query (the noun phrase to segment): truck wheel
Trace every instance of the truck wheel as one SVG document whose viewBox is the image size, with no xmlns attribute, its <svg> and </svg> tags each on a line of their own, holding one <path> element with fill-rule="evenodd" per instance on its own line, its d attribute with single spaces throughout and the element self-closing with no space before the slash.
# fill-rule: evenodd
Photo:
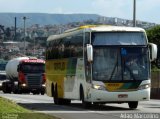
<svg viewBox="0 0 160 119">
<path fill-rule="evenodd" d="M 2 89 L 3 93 L 6 93 L 6 83 L 4 81 L 2 84 Z"/>
<path fill-rule="evenodd" d="M 2 89 L 3 93 L 7 93 L 6 89 L 3 85 Z"/>
<path fill-rule="evenodd" d="M 13 93 L 16 94 L 18 94 L 19 90 L 18 91 L 19 87 L 18 83 L 14 82 L 12 82 L 11 88 Z"/>
<path fill-rule="evenodd" d="M 45 91 L 41 91 L 41 95 L 44 95 L 45 93 Z"/>
<path fill-rule="evenodd" d="M 7 82 L 3 82 L 2 85 L 2 89 L 3 93 L 11 93 L 12 92 L 10 87 L 9 87 Z"/>
<path fill-rule="evenodd" d="M 23 91 L 19 89 L 18 92 L 18 94 L 22 94 L 23 92 Z"/>
<path fill-rule="evenodd" d="M 33 95 L 39 95 L 41 93 L 38 91 L 32 91 Z"/>
<path fill-rule="evenodd" d="M 15 86 L 13 86 L 12 91 L 14 94 L 18 94 L 18 88 L 17 90 Z"/>
</svg>

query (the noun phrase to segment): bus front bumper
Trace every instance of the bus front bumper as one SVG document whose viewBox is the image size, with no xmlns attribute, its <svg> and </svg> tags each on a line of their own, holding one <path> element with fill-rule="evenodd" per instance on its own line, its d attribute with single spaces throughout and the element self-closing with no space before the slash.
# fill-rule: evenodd
<svg viewBox="0 0 160 119">
<path fill-rule="evenodd" d="M 86 101 L 91 102 L 123 102 L 138 101 L 146 101 L 150 100 L 150 88 L 148 88 L 146 89 L 134 91 L 124 92 L 110 92 L 103 90 L 99 90 L 93 89 L 87 94 L 87 98 Z"/>
</svg>

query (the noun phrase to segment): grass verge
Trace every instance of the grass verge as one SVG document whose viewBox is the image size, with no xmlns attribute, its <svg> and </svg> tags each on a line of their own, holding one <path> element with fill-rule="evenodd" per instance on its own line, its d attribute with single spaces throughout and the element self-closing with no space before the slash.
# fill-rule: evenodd
<svg viewBox="0 0 160 119">
<path fill-rule="evenodd" d="M 46 114 L 40 113 L 36 113 L 30 110 L 28 110 L 18 105 L 14 102 L 13 102 L 10 100 L 0 97 L 0 119 L 59 119 L 57 118 Z"/>
</svg>

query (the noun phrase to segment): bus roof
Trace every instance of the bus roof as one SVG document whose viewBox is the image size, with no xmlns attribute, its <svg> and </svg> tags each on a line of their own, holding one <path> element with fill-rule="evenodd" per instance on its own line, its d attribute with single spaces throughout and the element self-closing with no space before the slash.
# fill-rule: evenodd
<svg viewBox="0 0 160 119">
<path fill-rule="evenodd" d="M 76 33 L 85 31 L 88 32 L 145 32 L 145 30 L 141 28 L 135 27 L 131 27 L 119 26 L 103 25 L 84 25 L 86 26 L 82 26 L 68 30 L 61 34 L 56 35 L 52 35 L 48 37 L 47 41 L 49 41 L 61 38 L 68 36 L 69 36 Z"/>
</svg>

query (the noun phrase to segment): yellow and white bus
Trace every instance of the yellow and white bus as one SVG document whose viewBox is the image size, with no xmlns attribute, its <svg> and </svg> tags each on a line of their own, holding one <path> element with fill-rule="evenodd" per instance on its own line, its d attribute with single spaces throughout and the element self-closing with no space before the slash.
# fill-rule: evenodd
<svg viewBox="0 0 160 119">
<path fill-rule="evenodd" d="M 135 109 L 138 105 L 138 101 L 148 101 L 150 98 L 150 94 L 151 72 L 150 61 L 156 60 L 157 50 L 156 44 L 148 43 L 146 34 L 144 30 L 140 28 L 126 27 L 111 26 L 101 25 L 90 25 L 86 26 L 83 26 L 73 29 L 67 31 L 62 34 L 49 36 L 47 40 L 46 57 L 46 79 L 47 77 L 46 85 L 47 95 L 53 97 L 54 97 L 54 104 L 70 104 L 71 100 L 82 100 L 83 107 L 88 107 L 92 104 L 117 103 L 128 103 L 129 108 Z"/>
</svg>

